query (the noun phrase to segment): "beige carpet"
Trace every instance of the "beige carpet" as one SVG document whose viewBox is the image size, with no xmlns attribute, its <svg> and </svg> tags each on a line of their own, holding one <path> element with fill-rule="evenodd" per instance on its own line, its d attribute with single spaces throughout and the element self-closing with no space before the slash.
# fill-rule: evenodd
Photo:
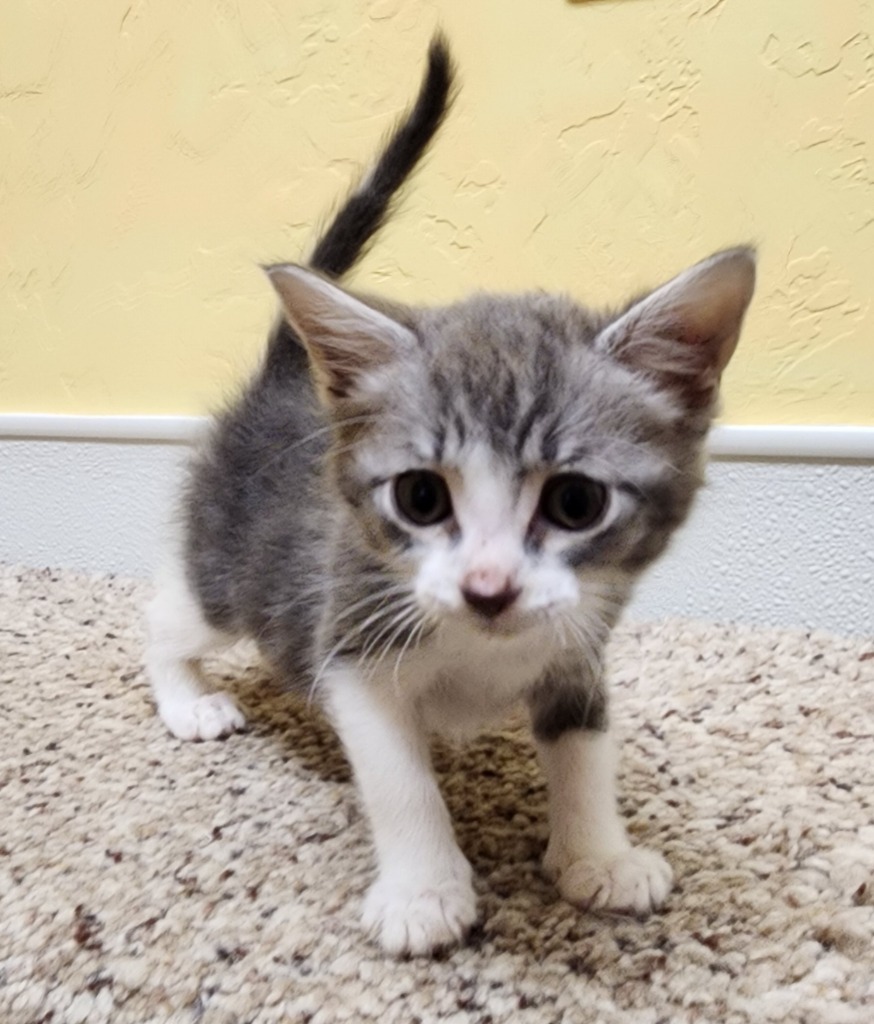
<svg viewBox="0 0 874 1024">
<path fill-rule="evenodd" d="M 667 854 L 679 879 L 666 912 L 646 923 L 589 917 L 560 902 L 537 868 L 544 843 L 544 790 L 525 735 L 509 731 L 486 736 L 467 751 L 436 755 L 462 844 L 477 869 L 482 916 L 468 946 L 438 961 L 391 962 L 360 935 L 357 906 L 371 869 L 366 833 L 341 752 L 329 729 L 306 709 L 280 694 L 238 654 L 213 666 L 241 696 L 252 720 L 249 733 L 218 744 L 185 745 L 171 739 L 154 716 L 141 669 L 143 584 L 124 580 L 0 569 L 0 1020 L 5 1024 L 168 1022 L 450 1022 L 456 1024 L 713 1021 L 872 1024 L 874 1005 L 874 646 L 830 636 L 678 623 L 623 629 L 615 642 L 612 673 L 617 724 L 624 739 L 623 802 L 633 834 Z"/>
</svg>

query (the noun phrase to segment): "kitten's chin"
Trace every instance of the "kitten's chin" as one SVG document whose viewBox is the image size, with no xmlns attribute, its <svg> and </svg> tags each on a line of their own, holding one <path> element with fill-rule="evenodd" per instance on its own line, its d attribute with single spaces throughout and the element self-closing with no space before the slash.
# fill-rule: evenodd
<svg viewBox="0 0 874 1024">
<path fill-rule="evenodd" d="M 465 612 L 459 618 L 468 632 L 477 636 L 497 640 L 512 640 L 523 637 L 527 638 L 538 629 L 542 630 L 544 626 L 544 617 L 528 612 L 520 612 L 511 610 L 491 618 L 474 613 Z"/>
</svg>

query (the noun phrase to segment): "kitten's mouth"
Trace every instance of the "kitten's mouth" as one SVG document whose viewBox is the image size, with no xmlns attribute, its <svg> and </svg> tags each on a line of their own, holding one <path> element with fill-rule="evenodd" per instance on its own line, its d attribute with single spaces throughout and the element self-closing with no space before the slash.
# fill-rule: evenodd
<svg viewBox="0 0 874 1024">
<path fill-rule="evenodd" d="M 476 612 L 471 612 L 465 616 L 466 622 L 473 626 L 477 632 L 492 637 L 512 638 L 526 632 L 536 624 L 538 617 L 513 609 L 509 609 L 496 615 L 487 616 Z"/>
</svg>

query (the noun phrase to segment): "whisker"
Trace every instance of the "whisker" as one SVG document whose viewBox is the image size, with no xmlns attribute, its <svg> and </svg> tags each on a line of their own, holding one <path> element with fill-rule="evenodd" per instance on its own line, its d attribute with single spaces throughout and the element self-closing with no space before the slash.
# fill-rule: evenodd
<svg viewBox="0 0 874 1024">
<path fill-rule="evenodd" d="M 286 600 L 269 604 L 270 617 L 272 621 L 279 619 L 293 611 L 304 614 L 309 610 L 317 623 L 325 604 L 329 597 L 328 589 L 331 584 L 322 581 L 309 587 L 303 588 Z M 366 605 L 367 601 L 375 602 L 381 599 L 385 599 L 396 593 L 402 593 L 404 589 L 401 585 L 399 590 L 385 590 L 369 595 L 355 606 L 342 610 L 333 620 L 336 624 Z M 269 622 L 263 628 L 252 635 L 255 642 L 261 642 L 269 629 Z M 374 580 L 382 582 L 386 579 L 381 575 L 374 575 Z"/>
<path fill-rule="evenodd" d="M 550 621 L 553 626 L 560 647 L 565 649 L 568 645 L 568 641 L 565 621 L 563 615 L 552 616 Z"/>
<path fill-rule="evenodd" d="M 600 653 L 604 640 L 591 628 L 591 624 L 568 613 L 565 616 L 566 625 L 578 643 L 578 652 L 582 657 L 592 680 L 596 680 L 600 677 L 602 670 L 602 665 Z"/>
<path fill-rule="evenodd" d="M 418 637 L 415 646 L 417 646 L 420 640 L 427 620 L 422 616 L 417 624 L 410 632 L 396 660 L 393 672 L 393 682 L 396 689 L 399 684 L 399 676 L 400 666 L 403 658 L 413 641 L 414 637 Z"/>
<path fill-rule="evenodd" d="M 316 690 L 326 671 L 338 653 L 344 647 L 359 637 L 372 625 L 379 622 L 384 616 L 391 615 L 396 610 L 391 606 L 382 606 L 343 635 L 326 655 L 314 676 L 308 692 L 308 699 L 312 700 Z M 389 629 L 396 619 L 392 619 L 388 626 Z"/>
<path fill-rule="evenodd" d="M 377 601 L 388 602 L 394 597 L 407 593 L 407 588 L 400 584 L 396 584 L 391 587 L 383 591 L 371 593 L 353 604 L 345 608 L 338 614 L 333 617 L 333 623 L 337 624 L 360 610 Z"/>
<path fill-rule="evenodd" d="M 397 638 L 404 630 L 409 628 L 413 624 L 420 613 L 416 607 L 407 609 L 406 613 L 401 616 L 396 628 L 382 645 L 379 656 L 371 667 L 371 673 L 375 673 L 384 660 L 388 653 L 392 648 Z"/>
<path fill-rule="evenodd" d="M 379 630 L 367 643 L 361 653 L 358 660 L 360 665 L 369 659 L 373 651 L 379 646 L 380 642 L 398 623 L 403 618 L 409 617 L 414 610 L 411 605 L 405 604 L 393 610 L 394 614 L 390 621 L 383 625 Z"/>
</svg>

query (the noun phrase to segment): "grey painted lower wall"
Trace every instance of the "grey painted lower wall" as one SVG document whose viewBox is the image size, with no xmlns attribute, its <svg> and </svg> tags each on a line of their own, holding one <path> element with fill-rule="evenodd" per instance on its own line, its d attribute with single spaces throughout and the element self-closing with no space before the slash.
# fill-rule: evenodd
<svg viewBox="0 0 874 1024">
<path fill-rule="evenodd" d="M 871 464 L 726 460 L 710 462 L 708 487 L 700 494 L 697 507 L 663 560 L 654 567 L 639 588 L 633 610 L 637 617 L 651 618 L 671 614 L 718 620 L 826 629 L 843 634 L 874 633 L 874 468 Z"/>
<path fill-rule="evenodd" d="M 630 612 L 635 618 L 656 618 L 673 615 L 774 625 L 825 629 L 840 633 L 874 633 L 874 465 L 868 462 L 715 459 L 711 464 L 708 483 L 690 520 L 667 555 L 642 583 Z M 65 567 L 137 575 L 150 575 L 157 562 L 187 453 L 185 445 L 170 443 L 10 439 L 0 439 L 0 561 L 35 566 Z"/>
</svg>

